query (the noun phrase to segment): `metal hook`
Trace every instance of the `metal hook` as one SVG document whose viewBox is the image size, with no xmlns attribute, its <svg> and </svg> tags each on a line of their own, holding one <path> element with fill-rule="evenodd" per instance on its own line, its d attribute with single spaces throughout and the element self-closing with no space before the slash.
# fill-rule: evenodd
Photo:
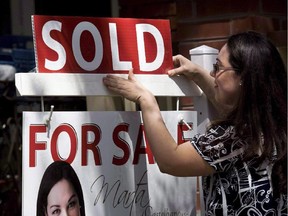
<svg viewBox="0 0 288 216">
<path fill-rule="evenodd" d="M 46 130 L 48 130 L 47 134 L 48 138 L 50 134 L 50 123 L 51 121 L 54 108 L 54 105 L 51 105 L 50 110 L 49 118 L 47 119 L 46 120 L 45 124 L 48 129 Z"/>
<path fill-rule="evenodd" d="M 54 105 L 51 105 L 50 110 L 50 114 L 48 119 L 46 119 L 46 126 L 49 127 L 50 125 L 50 123 L 51 121 L 54 108 Z"/>
<path fill-rule="evenodd" d="M 192 130 L 191 126 L 184 120 L 183 115 L 179 115 L 179 122 L 184 123 L 190 131 L 191 130 Z"/>
</svg>

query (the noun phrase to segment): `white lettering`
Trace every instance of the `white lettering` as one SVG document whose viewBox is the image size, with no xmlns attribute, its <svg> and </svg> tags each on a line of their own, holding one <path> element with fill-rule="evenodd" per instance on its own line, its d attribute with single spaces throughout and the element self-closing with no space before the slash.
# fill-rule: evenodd
<svg viewBox="0 0 288 216">
<path fill-rule="evenodd" d="M 110 39 L 111 46 L 112 60 L 113 70 L 128 70 L 132 68 L 132 62 L 130 61 L 120 61 L 119 54 L 118 40 L 117 33 L 116 23 L 109 23 Z"/>
<path fill-rule="evenodd" d="M 163 39 L 161 34 L 158 29 L 154 26 L 149 24 L 136 24 L 137 45 L 138 46 L 139 62 L 140 70 L 143 71 L 152 71 L 156 70 L 162 65 L 164 58 L 164 56 L 165 52 Z M 144 41 L 144 33 L 146 32 L 151 33 L 154 37 L 156 41 L 157 50 L 157 54 L 155 60 L 151 62 L 147 62 L 146 57 Z"/>
<path fill-rule="evenodd" d="M 44 43 L 51 49 L 58 53 L 58 60 L 54 61 L 52 61 L 48 59 L 45 58 L 45 64 L 44 62 L 45 68 L 46 68 L 50 70 L 59 70 L 63 68 L 66 62 L 66 53 L 64 47 L 57 41 L 52 38 L 51 39 L 50 33 L 52 30 L 56 30 L 61 32 L 62 23 L 57 21 L 48 21 L 48 22 L 44 24 L 42 31 L 42 35 Z"/>
<path fill-rule="evenodd" d="M 75 28 L 72 37 L 72 47 L 76 62 L 78 63 L 81 68 L 88 71 L 92 71 L 98 68 L 100 65 L 102 61 L 103 57 L 103 44 L 102 39 L 100 33 L 96 27 L 92 24 L 89 22 L 80 22 Z M 81 35 L 83 31 L 89 31 L 93 37 L 95 44 L 95 54 L 94 59 L 90 62 L 86 61 L 83 57 L 82 52 L 81 54 L 80 39 Z"/>
</svg>

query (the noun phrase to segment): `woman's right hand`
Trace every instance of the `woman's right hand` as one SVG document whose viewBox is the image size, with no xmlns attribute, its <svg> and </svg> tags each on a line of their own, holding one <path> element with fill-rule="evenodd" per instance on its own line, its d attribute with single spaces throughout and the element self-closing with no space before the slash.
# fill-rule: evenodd
<svg viewBox="0 0 288 216">
<path fill-rule="evenodd" d="M 193 79 L 193 77 L 198 71 L 202 69 L 200 66 L 192 62 L 188 59 L 182 55 L 178 54 L 179 55 L 173 56 L 173 63 L 175 68 L 170 70 L 167 72 L 169 76 L 174 76 L 183 74 L 184 75 L 188 78 L 191 79 Z"/>
<path fill-rule="evenodd" d="M 200 87 L 207 97 L 212 103 L 219 112 L 222 112 L 225 108 L 215 100 L 215 79 L 210 74 L 210 72 L 201 66 L 194 63 L 190 60 L 183 56 L 179 54 L 175 56 L 173 56 L 173 61 L 175 68 L 170 70 L 167 72 L 169 76 L 183 75 L 187 77 L 188 79 L 192 80 Z"/>
</svg>

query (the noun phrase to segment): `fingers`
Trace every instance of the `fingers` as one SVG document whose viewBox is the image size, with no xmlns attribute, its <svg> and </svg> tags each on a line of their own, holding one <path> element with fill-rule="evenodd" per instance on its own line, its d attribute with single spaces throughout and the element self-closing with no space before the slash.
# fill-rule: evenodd
<svg viewBox="0 0 288 216">
<path fill-rule="evenodd" d="M 179 62 L 179 60 L 181 57 L 181 55 L 177 54 L 179 55 L 176 55 L 172 57 L 173 61 L 174 64 Z"/>
<path fill-rule="evenodd" d="M 103 82 L 106 87 L 111 90 L 120 93 L 122 93 L 122 91 L 126 91 L 127 87 L 128 87 L 127 84 L 131 82 L 135 82 L 136 80 L 135 76 L 134 75 L 133 70 L 132 68 L 129 72 L 128 78 L 129 79 L 125 78 L 110 74 L 108 74 L 104 77 L 103 78 Z"/>
<path fill-rule="evenodd" d="M 110 75 L 108 74 L 107 76 L 103 78 L 103 83 L 108 87 L 112 85 L 114 84 L 112 83 L 117 83 L 117 79 L 114 75 Z"/>
<path fill-rule="evenodd" d="M 169 76 L 173 76 L 178 75 L 183 73 L 183 69 L 180 65 L 180 67 L 175 68 L 168 71 L 167 72 Z"/>
<path fill-rule="evenodd" d="M 168 70 L 167 73 L 170 77 L 171 76 L 175 75 L 176 71 L 175 73 L 175 69 L 170 69 L 172 70 Z"/>
<path fill-rule="evenodd" d="M 136 80 L 133 72 L 133 68 L 132 67 L 129 71 L 128 79 L 131 80 L 135 81 Z"/>
<path fill-rule="evenodd" d="M 106 87 L 113 92 L 119 95 L 125 96 L 124 95 L 127 90 L 127 86 L 125 84 L 125 80 L 127 83 L 127 79 L 123 79 L 123 78 L 112 75 L 107 75 L 107 76 L 103 78 L 103 82 Z"/>
<path fill-rule="evenodd" d="M 172 57 L 173 63 L 175 68 L 172 69 L 167 71 L 168 75 L 171 76 L 177 75 L 183 72 L 183 70 L 181 66 L 181 60 L 182 56 L 178 54 L 179 55 L 176 55 Z"/>
<path fill-rule="evenodd" d="M 107 75 L 107 76 L 103 78 L 103 82 L 105 86 L 109 89 L 113 91 L 117 91 L 120 87 L 121 85 L 119 81 L 119 79 L 123 79 L 122 78 L 114 76 L 115 75 Z"/>
<path fill-rule="evenodd" d="M 128 80 L 127 78 L 123 78 L 115 75 L 108 75 L 103 78 L 103 82 L 106 87 L 110 90 L 117 94 L 122 96 L 129 100 L 137 103 L 141 97 L 141 93 L 143 90 L 141 86 L 137 81 L 135 75 L 134 77 L 133 69 L 129 70 Z"/>
</svg>

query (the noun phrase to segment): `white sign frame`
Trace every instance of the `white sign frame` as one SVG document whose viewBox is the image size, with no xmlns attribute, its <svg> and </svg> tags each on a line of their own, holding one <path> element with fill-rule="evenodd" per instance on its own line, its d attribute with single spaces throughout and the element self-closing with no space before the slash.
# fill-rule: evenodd
<svg viewBox="0 0 288 216">
<path fill-rule="evenodd" d="M 15 82 L 19 96 L 92 96 L 109 96 L 113 95 L 103 83 L 103 77 L 108 74 L 75 74 L 53 73 L 16 73 Z M 182 76 L 169 77 L 168 75 L 145 75 L 135 74 L 135 77 L 156 96 L 175 96 L 179 97 L 184 96 L 202 96 L 202 90 L 192 81 Z M 127 78 L 128 74 L 117 74 L 115 75 Z"/>
</svg>

